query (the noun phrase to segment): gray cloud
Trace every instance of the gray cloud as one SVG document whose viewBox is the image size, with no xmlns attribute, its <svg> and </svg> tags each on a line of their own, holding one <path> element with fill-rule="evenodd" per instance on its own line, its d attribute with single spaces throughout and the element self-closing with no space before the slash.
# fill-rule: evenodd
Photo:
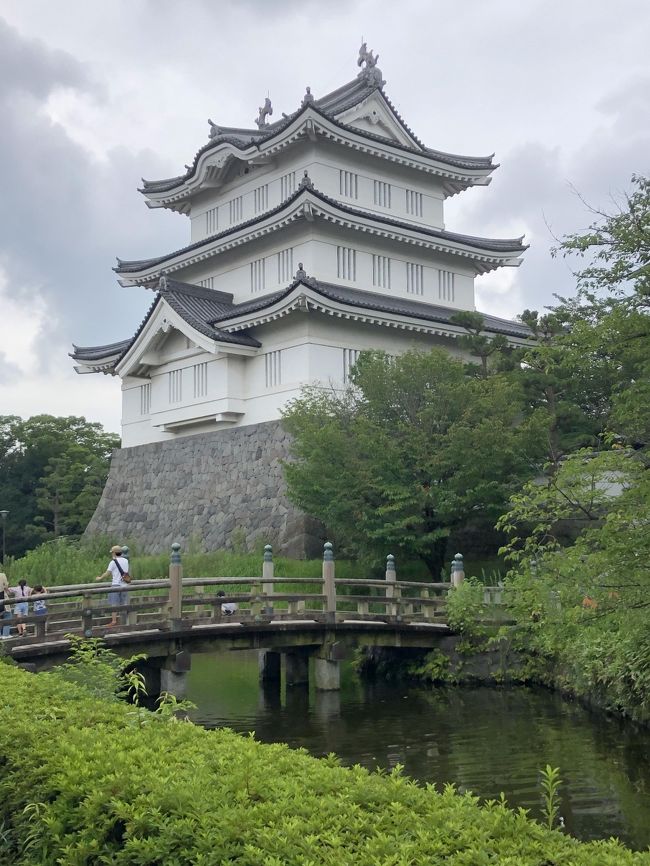
<svg viewBox="0 0 650 866">
<path fill-rule="evenodd" d="M 4 25 L 0 30 L 0 56 L 12 63 L 0 94 L 0 108 L 3 118 L 3 134 L 0 138 L 0 165 L 3 169 L 0 221 L 0 255 L 8 281 L 8 291 L 27 305 L 40 296 L 48 305 L 48 335 L 42 346 L 44 363 L 54 341 L 68 347 L 70 343 L 99 343 L 129 336 L 152 298 L 141 291 L 120 289 L 111 270 L 116 254 L 136 257 L 178 246 L 185 240 L 183 221 L 174 215 L 148 212 L 136 190 L 144 166 L 164 176 L 171 169 L 154 154 L 114 149 L 104 161 L 95 159 L 47 117 L 42 108 L 49 93 L 61 85 L 92 91 L 92 83 L 80 65 L 62 52 L 52 52 L 40 43 L 26 39 Z"/>
</svg>

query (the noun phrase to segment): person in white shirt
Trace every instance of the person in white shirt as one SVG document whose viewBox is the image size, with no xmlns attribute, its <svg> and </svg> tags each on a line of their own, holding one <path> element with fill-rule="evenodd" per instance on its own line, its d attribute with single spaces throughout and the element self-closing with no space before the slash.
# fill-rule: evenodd
<svg viewBox="0 0 650 866">
<path fill-rule="evenodd" d="M 128 582 L 123 579 L 123 575 L 129 573 L 129 562 L 122 554 L 122 546 L 116 545 L 110 549 L 111 559 L 108 565 L 106 572 L 96 577 L 96 581 L 99 581 L 110 578 L 112 587 L 128 586 Z M 114 591 L 108 593 L 108 602 L 112 609 L 112 619 L 108 627 L 114 627 L 118 625 L 118 612 L 117 608 L 128 604 L 128 593 Z"/>
<path fill-rule="evenodd" d="M 10 589 L 16 598 L 15 615 L 19 619 L 28 615 L 28 598 L 32 591 L 25 579 L 21 579 L 16 587 Z M 24 636 L 26 632 L 26 627 L 24 623 L 18 621 L 16 625 L 18 636 Z"/>
</svg>

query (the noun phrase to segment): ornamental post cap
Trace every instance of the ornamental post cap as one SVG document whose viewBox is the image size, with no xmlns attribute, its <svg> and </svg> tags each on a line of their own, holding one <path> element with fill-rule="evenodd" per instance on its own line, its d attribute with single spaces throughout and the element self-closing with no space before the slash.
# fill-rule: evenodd
<svg viewBox="0 0 650 866">
<path fill-rule="evenodd" d="M 264 546 L 264 561 L 268 561 L 266 562 L 272 561 L 272 545 L 268 544 Z"/>
<path fill-rule="evenodd" d="M 324 547 L 324 557 L 323 557 L 325 561 L 332 561 L 334 557 L 333 554 L 333 546 L 331 542 L 325 542 Z"/>
</svg>

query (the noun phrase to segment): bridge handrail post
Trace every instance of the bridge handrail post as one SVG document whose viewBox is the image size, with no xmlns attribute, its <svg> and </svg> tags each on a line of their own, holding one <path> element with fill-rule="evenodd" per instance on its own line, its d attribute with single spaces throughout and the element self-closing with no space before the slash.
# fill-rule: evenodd
<svg viewBox="0 0 650 866">
<path fill-rule="evenodd" d="M 182 617 L 182 567 L 180 551 L 182 546 L 177 542 L 171 544 L 172 552 L 170 557 L 169 574 L 170 581 L 168 609 L 169 614 L 170 626 L 173 629 L 176 623 L 179 623 Z"/>
<path fill-rule="evenodd" d="M 94 599 L 92 595 L 88 593 L 84 593 L 83 596 L 82 621 L 82 629 L 84 637 L 88 638 L 92 637 L 93 625 L 93 611 Z"/>
<path fill-rule="evenodd" d="M 336 617 L 336 597 L 335 574 L 335 566 L 333 550 L 333 546 L 331 542 L 325 542 L 322 567 L 323 593 L 326 599 L 325 606 L 326 617 L 327 621 L 334 622 Z"/>
<path fill-rule="evenodd" d="M 451 564 L 451 586 L 456 587 L 463 583 L 465 576 L 463 557 L 461 553 L 456 553 Z"/>
<path fill-rule="evenodd" d="M 399 599 L 401 594 L 400 588 L 396 586 L 397 577 L 396 572 L 395 558 L 392 554 L 388 554 L 386 561 L 386 569 L 385 576 L 386 584 L 385 593 L 387 599 Z M 389 616 L 398 616 L 398 604 L 386 604 L 386 614 Z"/>
<path fill-rule="evenodd" d="M 264 550 L 262 569 L 262 591 L 267 598 L 265 608 L 265 614 L 268 616 L 273 616 L 273 602 L 271 597 L 274 592 L 274 586 L 273 582 L 274 574 L 274 567 L 272 545 L 266 544 Z"/>
</svg>

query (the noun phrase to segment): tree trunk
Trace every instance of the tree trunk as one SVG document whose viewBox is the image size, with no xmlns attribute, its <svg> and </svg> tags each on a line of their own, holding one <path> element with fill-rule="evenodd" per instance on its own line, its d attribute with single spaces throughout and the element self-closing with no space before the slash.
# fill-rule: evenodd
<svg viewBox="0 0 650 866">
<path fill-rule="evenodd" d="M 425 563 L 430 573 L 433 582 L 439 582 L 441 579 L 441 572 L 445 564 L 445 560 L 447 549 L 448 541 L 447 537 L 443 537 L 434 542 L 429 550 L 426 554 L 422 554 L 421 558 Z"/>
</svg>

